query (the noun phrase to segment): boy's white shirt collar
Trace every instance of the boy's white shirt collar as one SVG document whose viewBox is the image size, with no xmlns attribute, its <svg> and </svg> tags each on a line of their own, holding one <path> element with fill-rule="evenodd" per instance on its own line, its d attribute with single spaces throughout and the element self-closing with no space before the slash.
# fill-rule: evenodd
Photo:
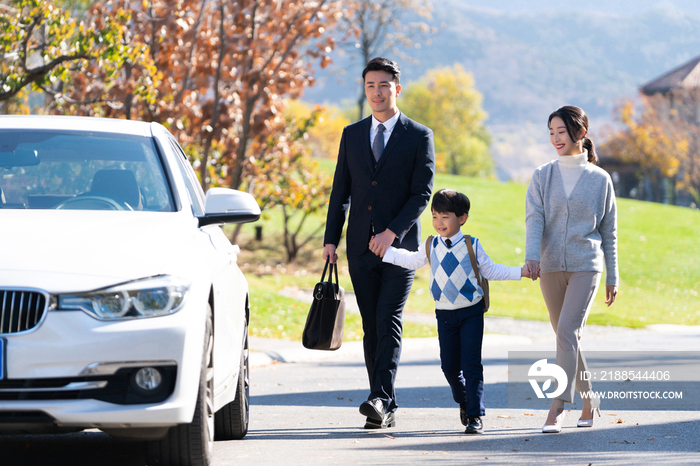
<svg viewBox="0 0 700 466">
<path fill-rule="evenodd" d="M 449 238 L 446 238 L 440 237 L 443 242 L 444 243 L 446 239 L 450 239 L 452 244 L 453 245 L 454 245 L 464 237 L 464 234 L 460 231 L 453 236 Z"/>
</svg>

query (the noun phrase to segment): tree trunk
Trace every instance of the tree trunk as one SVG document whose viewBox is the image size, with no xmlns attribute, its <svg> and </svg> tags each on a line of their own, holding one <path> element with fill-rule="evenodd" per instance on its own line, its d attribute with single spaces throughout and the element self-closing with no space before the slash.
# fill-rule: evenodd
<svg viewBox="0 0 700 466">
<path fill-rule="evenodd" d="M 242 183 L 243 166 L 246 158 L 246 152 L 250 131 L 251 124 L 250 121 L 252 113 L 257 97 L 251 98 L 250 97 L 246 99 L 246 103 L 242 117 L 242 125 L 239 134 L 239 144 L 237 150 L 235 164 L 232 171 L 230 187 L 233 189 L 238 189 Z"/>
<path fill-rule="evenodd" d="M 221 69 L 225 54 L 226 44 L 226 39 L 224 27 L 225 15 L 224 6 L 223 2 L 219 6 L 220 16 L 220 43 L 219 54 L 214 84 L 214 107 L 212 113 L 211 121 L 210 125 L 211 129 L 205 139 L 205 144 L 203 150 L 200 168 L 200 174 L 201 182 L 204 192 L 208 189 L 209 185 L 208 168 L 207 170 L 210 149 L 217 128 L 219 107 L 220 107 L 220 91 L 219 87 L 221 78 Z"/>
<path fill-rule="evenodd" d="M 364 112 L 364 103 L 365 99 L 364 86 L 361 94 L 357 102 L 358 104 L 358 112 L 359 120 L 361 120 L 365 117 Z"/>
</svg>

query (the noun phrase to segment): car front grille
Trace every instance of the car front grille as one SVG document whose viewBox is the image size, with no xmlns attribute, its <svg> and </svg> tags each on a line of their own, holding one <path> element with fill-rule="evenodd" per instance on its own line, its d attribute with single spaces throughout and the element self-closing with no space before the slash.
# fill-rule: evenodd
<svg viewBox="0 0 700 466">
<path fill-rule="evenodd" d="M 40 322 L 47 309 L 47 296 L 43 293 L 35 291 L 19 290 L 0 290 L 0 334 L 6 334 L 22 332 L 36 327 Z"/>
</svg>

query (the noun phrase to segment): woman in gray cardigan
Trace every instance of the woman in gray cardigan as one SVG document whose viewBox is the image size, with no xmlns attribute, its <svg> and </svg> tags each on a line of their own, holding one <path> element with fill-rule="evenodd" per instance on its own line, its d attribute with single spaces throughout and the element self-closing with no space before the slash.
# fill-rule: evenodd
<svg viewBox="0 0 700 466">
<path fill-rule="evenodd" d="M 531 271 L 533 280 L 539 276 L 541 289 L 556 336 L 557 352 L 556 363 L 567 373 L 568 381 L 566 389 L 553 401 L 542 432 L 560 432 L 564 417 L 564 403 L 572 403 L 575 390 L 585 394 L 592 393 L 592 384 L 581 376 L 588 367 L 579 347 L 579 340 L 599 284 L 602 272 L 606 271 L 606 303 L 609 307 L 615 300 L 618 288 L 616 201 L 612 182 L 608 173 L 596 166 L 598 160 L 593 143 L 586 135 L 588 131 L 588 118 L 582 109 L 572 106 L 564 106 L 549 115 L 550 140 L 558 154 L 558 159 L 539 167 L 534 171 L 526 196 L 526 261 Z M 577 427 L 592 427 L 594 411 L 599 413 L 600 398 L 583 397 L 583 409 Z"/>
</svg>

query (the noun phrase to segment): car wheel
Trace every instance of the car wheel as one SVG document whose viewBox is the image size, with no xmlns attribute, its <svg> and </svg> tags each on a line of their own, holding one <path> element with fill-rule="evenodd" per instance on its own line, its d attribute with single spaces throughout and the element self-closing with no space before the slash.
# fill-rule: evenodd
<svg viewBox="0 0 700 466">
<path fill-rule="evenodd" d="M 210 464 L 212 455 L 214 436 L 214 422 L 213 401 L 214 385 L 213 347 L 214 341 L 213 337 L 211 308 L 208 306 L 203 358 L 200 379 L 200 383 L 194 415 L 191 423 L 179 425 L 170 428 L 165 438 L 147 443 L 147 449 L 148 465 L 179 466 L 206 466 Z"/>
<path fill-rule="evenodd" d="M 244 341 L 240 363 L 240 368 L 236 392 L 235 399 L 221 408 L 215 415 L 216 435 L 216 440 L 232 440 L 241 439 L 247 434 L 249 419 L 249 358 L 248 329 L 247 324 L 245 328 Z"/>
</svg>

